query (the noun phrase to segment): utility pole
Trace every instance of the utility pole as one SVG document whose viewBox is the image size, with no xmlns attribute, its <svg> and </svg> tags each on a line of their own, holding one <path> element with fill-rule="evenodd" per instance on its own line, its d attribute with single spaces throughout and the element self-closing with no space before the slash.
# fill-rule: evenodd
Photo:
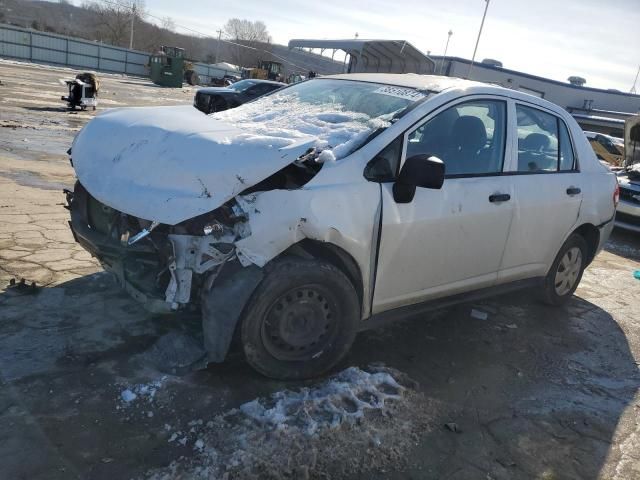
<svg viewBox="0 0 640 480">
<path fill-rule="evenodd" d="M 483 28 L 490 1 L 491 0 L 485 0 L 486 3 L 484 12 L 481 23 L 476 42 L 472 58 L 466 77 L 468 79 L 471 73 L 478 47 Z"/>
<path fill-rule="evenodd" d="M 442 75 L 445 58 L 446 57 L 451 36 L 453 35 L 453 31 L 450 29 L 448 32 L 448 37 L 447 39 L 443 57 L 442 57 L 440 65 L 439 74 Z"/>
<path fill-rule="evenodd" d="M 131 11 L 132 9 L 131 15 L 130 36 L 129 49 L 133 49 L 134 28 L 134 24 L 136 11 L 136 6 L 135 2 L 132 2 L 132 4 Z"/>
<path fill-rule="evenodd" d="M 218 63 L 219 59 L 219 53 L 221 40 L 222 30 L 220 29 L 216 32 L 218 33 L 218 37 L 216 46 L 215 63 Z"/>
</svg>

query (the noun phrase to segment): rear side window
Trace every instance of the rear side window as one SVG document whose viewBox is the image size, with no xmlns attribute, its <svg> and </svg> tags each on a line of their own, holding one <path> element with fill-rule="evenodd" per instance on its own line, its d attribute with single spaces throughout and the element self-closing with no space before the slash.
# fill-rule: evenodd
<svg viewBox="0 0 640 480">
<path fill-rule="evenodd" d="M 517 119 L 518 147 L 518 171 L 532 173 L 567 171 L 573 170 L 575 165 L 575 157 L 567 127 L 564 122 L 556 116 L 534 108 L 522 105 L 516 105 Z"/>
</svg>

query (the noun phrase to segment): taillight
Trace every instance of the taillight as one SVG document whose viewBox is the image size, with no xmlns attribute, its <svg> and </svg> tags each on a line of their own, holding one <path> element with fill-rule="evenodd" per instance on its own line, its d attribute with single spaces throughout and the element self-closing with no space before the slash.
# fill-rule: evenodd
<svg viewBox="0 0 640 480">
<path fill-rule="evenodd" d="M 619 185 L 616 180 L 616 184 L 615 189 L 613 194 L 613 198 L 614 206 L 617 207 L 619 202 L 620 196 L 620 189 Z"/>
</svg>

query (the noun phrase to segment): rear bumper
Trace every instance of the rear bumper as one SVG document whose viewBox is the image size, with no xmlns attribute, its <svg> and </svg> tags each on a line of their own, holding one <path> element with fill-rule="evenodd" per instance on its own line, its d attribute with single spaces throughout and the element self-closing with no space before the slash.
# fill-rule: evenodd
<svg viewBox="0 0 640 480">
<path fill-rule="evenodd" d="M 617 210 L 615 221 L 615 226 L 640 233 L 640 203 L 634 203 L 624 200 L 620 200 Z"/>
</svg>

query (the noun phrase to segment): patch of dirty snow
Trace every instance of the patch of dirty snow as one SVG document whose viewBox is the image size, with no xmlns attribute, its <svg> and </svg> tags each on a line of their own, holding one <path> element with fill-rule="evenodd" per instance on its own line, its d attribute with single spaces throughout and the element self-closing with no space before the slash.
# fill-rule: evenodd
<svg viewBox="0 0 640 480">
<path fill-rule="evenodd" d="M 363 417 L 366 410 L 373 409 L 384 409 L 385 403 L 392 399 L 400 399 L 403 389 L 388 372 L 369 373 L 354 367 L 352 367 L 335 376 L 332 380 L 321 386 L 312 389 L 304 388 L 297 392 L 286 391 L 276 392 L 268 401 L 257 399 L 240 406 L 240 410 L 245 416 L 266 427 L 281 430 L 295 428 L 308 435 L 313 435 L 321 428 L 336 428 L 346 421 L 352 423 Z"/>
<path fill-rule="evenodd" d="M 180 478 L 200 479 L 219 478 L 235 479 L 270 478 L 340 478 L 350 473 L 376 470 L 390 464 L 397 468 L 403 464 L 405 454 L 416 442 L 418 433 L 424 432 L 428 428 L 426 400 L 415 391 L 415 383 L 396 370 L 379 366 L 371 366 L 365 370 L 353 367 L 347 369 L 319 384 L 294 390 L 279 391 L 266 398 L 258 398 L 207 421 L 195 420 L 170 435 L 168 442 L 177 447 L 185 446 L 193 452 L 191 457 L 182 457 L 165 468 L 149 472 L 146 478 L 157 480 Z"/>
<path fill-rule="evenodd" d="M 167 377 L 164 376 L 155 381 L 145 384 L 137 384 L 126 388 L 120 392 L 120 401 L 120 406 L 125 407 L 137 401 L 142 401 L 151 402 L 154 398 L 157 392 L 161 387 Z"/>
<path fill-rule="evenodd" d="M 389 127 L 391 115 L 373 118 L 366 114 L 344 110 L 339 104 L 313 104 L 301 101 L 294 95 L 282 95 L 274 94 L 239 107 L 210 115 L 211 118 L 224 121 L 250 133 L 239 136 L 233 142 L 238 142 L 280 147 L 286 146 L 305 138 L 316 137 L 315 148 L 320 154 L 317 160 L 320 162 L 337 160 L 346 156 L 363 144 L 366 139 L 375 129 Z"/>
</svg>

